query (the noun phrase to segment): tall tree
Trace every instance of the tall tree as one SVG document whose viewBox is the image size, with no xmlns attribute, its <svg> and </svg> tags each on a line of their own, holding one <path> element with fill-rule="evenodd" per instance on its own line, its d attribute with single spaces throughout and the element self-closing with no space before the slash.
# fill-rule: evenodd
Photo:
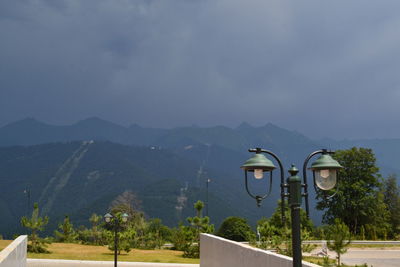
<svg viewBox="0 0 400 267">
<path fill-rule="evenodd" d="M 39 237 L 39 232 L 44 230 L 44 228 L 47 224 L 49 220 L 48 216 L 42 217 L 39 216 L 39 208 L 38 203 L 34 203 L 34 208 L 32 214 L 30 218 L 23 216 L 21 219 L 21 225 L 29 229 L 30 229 L 31 233 L 29 237 L 30 244 L 28 244 L 28 252 L 39 253 L 49 253 L 49 252 L 46 248 L 46 244 L 47 242 L 43 239 Z"/>
<path fill-rule="evenodd" d="M 283 241 L 281 237 L 282 232 L 284 231 L 283 229 L 279 229 L 270 223 L 267 219 L 264 218 L 257 222 L 257 228 L 258 242 L 256 242 L 256 246 L 263 249 L 276 249 L 280 247 Z"/>
<path fill-rule="evenodd" d="M 396 237 L 400 232 L 400 189 L 397 183 L 397 179 L 396 175 L 392 174 L 388 178 L 384 180 L 383 189 L 384 201 L 388 209 L 389 213 L 389 218 L 390 230 L 389 234 L 391 238 Z"/>
<path fill-rule="evenodd" d="M 201 233 L 210 233 L 214 232 L 214 225 L 210 223 L 209 216 L 202 217 L 202 210 L 204 207 L 204 203 L 199 200 L 193 205 L 196 210 L 197 216 L 187 218 L 187 222 L 191 225 L 187 229 L 183 228 L 187 232 L 192 232 L 192 234 L 187 236 L 193 237 L 189 244 L 184 251 L 184 257 L 199 258 L 200 236 Z"/>
<path fill-rule="evenodd" d="M 141 202 L 139 198 L 138 198 L 136 194 L 129 190 L 125 191 L 116 197 L 111 203 L 110 208 L 113 213 L 119 213 L 117 212 L 127 213 L 131 219 L 135 217 L 139 212 L 141 208 Z"/>
<path fill-rule="evenodd" d="M 122 219 L 122 213 L 118 211 L 114 216 L 109 223 L 104 224 L 104 228 L 107 230 L 106 233 L 108 241 L 108 246 L 109 250 L 114 251 L 115 249 L 115 243 L 117 240 L 117 250 L 119 256 L 123 250 L 128 254 L 132 247 L 132 240 L 134 240 L 136 233 L 135 229 L 133 227 L 129 227 L 128 223 L 124 222 Z"/>
<path fill-rule="evenodd" d="M 82 231 L 80 233 L 84 239 L 84 242 L 91 244 L 99 245 L 103 245 L 107 243 L 107 240 L 106 235 L 104 229 L 100 226 L 104 224 L 103 220 L 103 216 L 98 215 L 94 212 L 89 219 L 89 220 L 91 224 L 91 228 L 89 229 L 85 229 Z"/>
<path fill-rule="evenodd" d="M 60 231 L 56 230 L 54 232 L 56 238 L 58 242 L 64 242 L 71 243 L 75 241 L 76 241 L 77 235 L 74 229 L 73 225 L 70 221 L 69 216 L 65 216 L 63 223 L 60 223 L 58 227 Z"/>
<path fill-rule="evenodd" d="M 344 168 L 339 171 L 339 175 L 338 184 L 336 188 L 336 195 L 327 199 L 320 192 L 317 197 L 321 200 L 317 203 L 317 209 L 321 210 L 326 209 L 323 219 L 324 223 L 333 224 L 335 218 L 340 218 L 349 228 L 354 235 L 360 233 L 360 228 L 367 225 L 377 227 L 384 225 L 387 217 L 386 205 L 383 202 L 383 198 L 380 191 L 381 179 L 374 154 L 371 149 L 354 147 L 348 150 L 340 150 L 335 152 L 334 157 Z"/>
<path fill-rule="evenodd" d="M 171 230 L 166 226 L 162 224 L 162 221 L 158 218 L 154 218 L 149 221 L 147 225 L 146 230 L 147 247 L 153 249 L 158 248 L 156 249 L 161 249 L 164 244 L 165 244 L 166 240 L 170 238 L 171 234 Z"/>
</svg>

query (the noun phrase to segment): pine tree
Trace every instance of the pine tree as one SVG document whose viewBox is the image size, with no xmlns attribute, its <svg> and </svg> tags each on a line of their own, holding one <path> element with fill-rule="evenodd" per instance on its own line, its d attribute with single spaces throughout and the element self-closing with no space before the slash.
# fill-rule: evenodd
<svg viewBox="0 0 400 267">
<path fill-rule="evenodd" d="M 39 207 L 37 203 L 35 203 L 34 206 L 32 214 L 30 218 L 23 216 L 21 219 L 21 225 L 29 229 L 30 229 L 31 233 L 28 238 L 30 242 L 30 244 L 28 244 L 28 252 L 39 253 L 49 253 L 49 252 L 46 248 L 46 243 L 48 243 L 49 242 L 39 237 L 39 232 L 44 230 L 44 228 L 48 223 L 49 219 L 48 216 L 42 217 L 39 216 Z"/>
<path fill-rule="evenodd" d="M 193 238 L 190 240 L 188 245 L 185 248 L 184 253 L 184 257 L 199 258 L 200 237 L 200 233 L 210 233 L 214 232 L 214 225 L 210 224 L 209 217 L 202 217 L 202 210 L 204 207 L 204 203 L 199 200 L 193 205 L 196 210 L 197 216 L 187 218 L 187 222 L 190 224 L 190 228 L 183 228 L 187 233 L 184 234 Z M 189 234 L 190 231 L 193 234 Z"/>
<path fill-rule="evenodd" d="M 69 216 L 65 216 L 63 223 L 60 223 L 58 227 L 60 231 L 56 230 L 54 233 L 57 241 L 60 242 L 72 243 L 76 241 L 77 235 L 74 229 L 73 225 L 70 221 Z"/>
</svg>

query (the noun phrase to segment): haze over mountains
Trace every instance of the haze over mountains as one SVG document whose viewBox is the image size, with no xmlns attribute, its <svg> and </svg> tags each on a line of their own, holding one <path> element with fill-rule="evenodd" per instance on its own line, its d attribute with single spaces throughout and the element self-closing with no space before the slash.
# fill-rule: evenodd
<svg viewBox="0 0 400 267">
<path fill-rule="evenodd" d="M 248 148 L 258 146 L 274 151 L 283 161 L 286 169 L 291 162 L 301 167 L 304 159 L 312 151 L 325 147 L 333 149 L 342 149 L 354 146 L 370 147 L 375 151 L 382 174 L 395 173 L 400 174 L 397 164 L 397 152 L 400 148 L 400 139 L 364 140 L 312 140 L 301 134 L 270 124 L 257 128 L 243 122 L 238 128 L 219 126 L 204 128 L 194 126 L 169 129 L 146 128 L 136 125 L 125 127 L 97 118 L 90 118 L 68 126 L 59 126 L 51 125 L 29 118 L 6 125 L 0 129 L 0 211 L 3 216 L 0 231 L 9 235 L 20 230 L 19 218 L 27 213 L 32 202 L 39 202 L 43 214 L 48 214 L 52 222 L 51 227 L 55 227 L 65 214 L 69 214 L 75 225 L 85 224 L 92 213 L 105 214 L 109 204 L 116 196 L 127 190 L 133 191 L 142 202 L 142 209 L 148 217 L 160 217 L 164 223 L 173 226 L 185 218 L 194 214 L 192 203 L 198 199 L 206 200 L 205 182 L 208 178 L 212 180 L 209 187 L 209 214 L 213 223 L 219 224 L 225 217 L 234 215 L 246 217 L 253 223 L 263 216 L 271 216 L 279 197 L 278 182 L 274 180 L 272 196 L 264 202 L 262 208 L 257 208 L 254 201 L 245 192 L 243 182 L 243 174 L 239 167 L 249 157 Z M 265 184 L 254 184 L 256 190 L 264 189 Z M 313 217 L 318 217 L 318 212 L 313 212 Z M 29 190 L 30 198 L 23 190 Z"/>
</svg>

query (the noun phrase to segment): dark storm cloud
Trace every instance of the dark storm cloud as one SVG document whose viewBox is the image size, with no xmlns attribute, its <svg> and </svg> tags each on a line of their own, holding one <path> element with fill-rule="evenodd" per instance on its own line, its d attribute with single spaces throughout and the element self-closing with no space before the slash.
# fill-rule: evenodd
<svg viewBox="0 0 400 267">
<path fill-rule="evenodd" d="M 314 136 L 351 137 L 400 137 L 400 126 L 398 122 L 400 90 L 400 52 L 400 16 L 397 11 L 400 5 L 397 1 L 264 1 L 212 0 L 194 1 L 162 0 L 80 1 L 8 0 L 0 2 L 0 125 L 29 115 L 54 124 L 70 123 L 89 116 L 97 116 L 122 124 L 137 123 L 147 126 L 171 127 L 182 125 L 223 125 L 234 126 L 245 120 L 257 126 L 270 122 Z"/>
</svg>

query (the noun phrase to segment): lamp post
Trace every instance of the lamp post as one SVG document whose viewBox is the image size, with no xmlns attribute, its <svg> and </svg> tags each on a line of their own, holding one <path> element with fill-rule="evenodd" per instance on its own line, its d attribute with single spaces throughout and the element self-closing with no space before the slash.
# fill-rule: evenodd
<svg viewBox="0 0 400 267">
<path fill-rule="evenodd" d="M 307 173 L 306 169 L 309 161 L 314 156 L 318 154 L 323 154 L 313 163 L 310 168 L 313 172 L 314 187 L 316 191 L 321 190 L 329 190 L 334 188 L 337 180 L 337 171 L 343 167 L 335 160 L 330 155 L 334 153 L 325 149 L 316 151 L 307 156 L 304 162 L 303 169 L 303 185 L 301 182 L 301 178 L 297 175 L 299 171 L 293 164 L 288 171 L 290 175 L 285 182 L 282 162 L 273 152 L 259 148 L 254 149 L 249 149 L 249 152 L 255 153 L 252 157 L 245 162 L 241 167 L 245 173 L 245 182 L 246 190 L 250 196 L 256 200 L 258 207 L 261 203 L 271 193 L 272 183 L 272 171 L 276 168 L 272 161 L 265 157 L 264 154 L 272 156 L 278 163 L 280 171 L 281 207 L 282 215 L 281 213 L 283 223 L 285 224 L 284 205 L 285 198 L 289 198 L 289 204 L 291 211 L 291 215 L 293 267 L 300 267 L 302 259 L 301 246 L 301 240 L 300 209 L 303 196 L 305 198 L 307 216 L 309 216 Z M 254 179 L 263 179 L 265 173 L 269 173 L 269 187 L 265 195 L 255 195 L 250 192 L 248 184 L 248 172 L 254 173 Z M 304 187 L 304 192 L 301 191 Z"/>
<path fill-rule="evenodd" d="M 24 191 L 24 195 L 25 193 L 27 197 L 27 216 L 29 216 L 30 210 L 30 197 L 31 199 L 30 195 L 31 191 L 30 190 L 30 185 L 29 183 L 27 187 Z"/>
<path fill-rule="evenodd" d="M 209 184 L 211 181 L 211 179 L 207 178 L 206 183 L 206 215 L 208 218 L 209 204 Z"/>
<path fill-rule="evenodd" d="M 117 267 L 117 261 L 118 241 L 118 233 L 121 228 L 121 223 L 126 223 L 128 219 L 128 214 L 124 213 L 121 215 L 119 216 L 108 213 L 104 215 L 104 219 L 107 224 L 111 226 L 114 232 L 114 267 Z"/>
</svg>

